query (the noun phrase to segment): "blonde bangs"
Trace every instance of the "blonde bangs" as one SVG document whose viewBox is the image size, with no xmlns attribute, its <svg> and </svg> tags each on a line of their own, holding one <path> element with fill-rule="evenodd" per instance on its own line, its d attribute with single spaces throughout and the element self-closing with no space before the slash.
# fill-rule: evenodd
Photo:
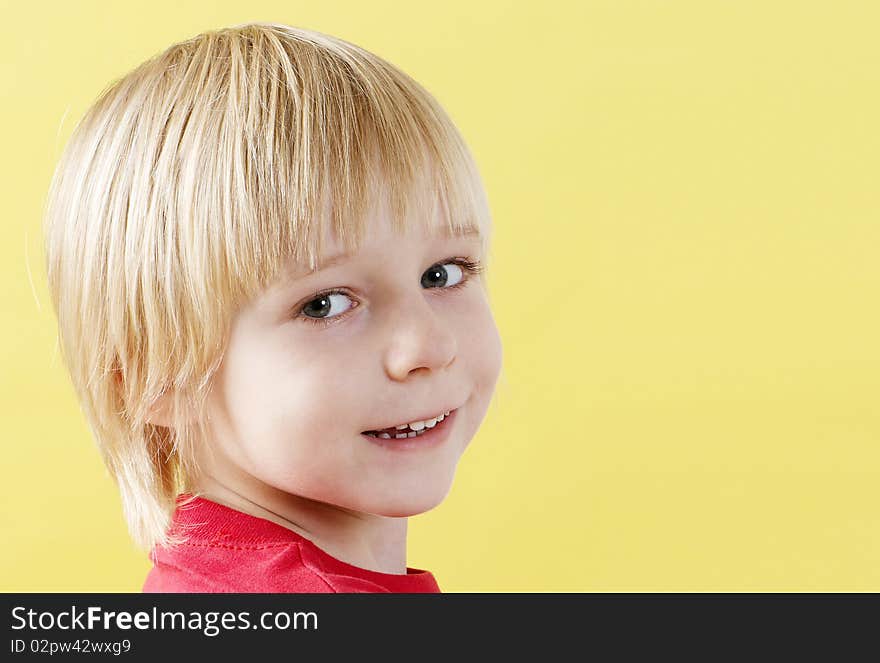
<svg viewBox="0 0 880 663">
<path fill-rule="evenodd" d="M 52 178 L 45 219 L 47 273 L 65 362 L 103 458 L 119 489 L 133 539 L 144 548 L 177 541 L 166 532 L 176 499 L 195 470 L 192 450 L 206 435 L 204 407 L 212 378 L 221 362 L 231 321 L 237 309 L 278 276 L 290 261 L 316 269 L 322 260 L 324 238 L 332 232 L 349 251 L 357 251 L 365 235 L 367 214 L 387 195 L 396 230 L 443 225 L 448 232 L 479 231 L 485 255 L 490 233 L 489 209 L 475 162 L 452 121 L 425 88 L 384 60 L 348 42 L 312 31 L 271 23 L 253 23 L 205 33 L 171 46 L 107 87 L 75 128 Z M 171 391 L 174 426 L 167 428 L 146 423 L 154 401 Z"/>
</svg>

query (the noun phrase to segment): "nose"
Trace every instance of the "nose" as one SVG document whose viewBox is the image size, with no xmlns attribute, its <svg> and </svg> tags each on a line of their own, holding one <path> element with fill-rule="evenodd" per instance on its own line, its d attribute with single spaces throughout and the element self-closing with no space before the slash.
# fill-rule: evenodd
<svg viewBox="0 0 880 663">
<path fill-rule="evenodd" d="M 453 363 L 457 354 L 457 342 L 453 320 L 445 315 L 439 307 L 434 307 L 428 300 L 430 296 L 422 294 L 402 299 L 394 314 L 389 317 L 389 342 L 385 357 L 386 370 L 390 378 L 399 381 L 405 380 L 412 372 L 442 370 Z"/>
</svg>

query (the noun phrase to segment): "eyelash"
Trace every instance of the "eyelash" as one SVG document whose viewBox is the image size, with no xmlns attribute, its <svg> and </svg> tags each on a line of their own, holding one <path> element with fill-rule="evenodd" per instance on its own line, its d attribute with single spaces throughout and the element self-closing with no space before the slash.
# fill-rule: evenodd
<svg viewBox="0 0 880 663">
<path fill-rule="evenodd" d="M 462 268 L 464 276 L 460 282 L 452 286 L 429 289 L 450 290 L 456 290 L 465 286 L 477 275 L 483 271 L 483 266 L 480 261 L 467 258 L 450 258 L 433 264 L 432 267 L 448 264 L 455 264 Z M 315 318 L 301 314 L 304 306 L 299 308 L 299 313 L 296 317 L 304 319 L 309 324 L 314 324 L 320 326 L 328 326 L 347 316 L 348 311 L 332 318 Z M 310 303 L 316 299 L 337 294 L 342 294 L 348 296 L 347 291 L 340 289 L 333 289 L 317 293 L 306 304 Z M 356 307 L 351 307 L 350 311 Z"/>
</svg>

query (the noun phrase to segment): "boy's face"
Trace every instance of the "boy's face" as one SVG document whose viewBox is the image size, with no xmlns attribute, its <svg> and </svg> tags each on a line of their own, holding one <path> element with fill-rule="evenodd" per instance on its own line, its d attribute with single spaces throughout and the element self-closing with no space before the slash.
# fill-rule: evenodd
<svg viewBox="0 0 880 663">
<path fill-rule="evenodd" d="M 482 260 L 478 235 L 450 238 L 413 229 L 406 236 L 393 233 L 385 206 L 369 220 L 365 240 L 357 254 L 314 272 L 291 265 L 288 275 L 257 296 L 233 320 L 229 345 L 208 404 L 213 459 L 199 458 L 200 464 L 219 482 L 245 491 L 277 490 L 361 512 L 398 517 L 425 512 L 440 503 L 449 491 L 457 462 L 484 418 L 501 369 L 502 346 L 481 278 L 450 262 L 456 259 Z M 433 435 L 441 442 L 421 443 L 421 438 L 375 440 L 362 433 L 424 419 L 455 410 Z M 327 237 L 325 260 L 343 251 L 335 237 Z M 315 297 L 335 288 L 342 293 Z M 397 441 L 413 448 L 390 448 Z"/>
</svg>

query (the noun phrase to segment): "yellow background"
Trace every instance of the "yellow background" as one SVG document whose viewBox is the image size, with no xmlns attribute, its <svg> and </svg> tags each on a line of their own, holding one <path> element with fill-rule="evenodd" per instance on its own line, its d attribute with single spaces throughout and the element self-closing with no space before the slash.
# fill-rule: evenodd
<svg viewBox="0 0 880 663">
<path fill-rule="evenodd" d="M 139 591 L 150 562 L 128 539 L 118 495 L 100 460 L 54 347 L 56 327 L 45 285 L 40 221 L 50 174 L 75 122 L 106 84 L 172 43 L 209 29 L 254 20 L 277 21 L 330 33 L 371 49 L 417 78 L 448 109 L 475 153 L 488 190 L 496 227 L 489 280 L 505 353 L 505 373 L 483 426 L 465 455 L 449 496 L 436 510 L 411 519 L 408 564 L 433 571 L 444 591 L 880 591 L 880 258 L 880 137 L 880 8 L 871 2 L 668 1 L 540 2 L 252 1 L 79 2 L 4 3 L 2 35 L 2 176 L 5 208 L 1 242 L 3 451 L 0 591 Z"/>
</svg>

